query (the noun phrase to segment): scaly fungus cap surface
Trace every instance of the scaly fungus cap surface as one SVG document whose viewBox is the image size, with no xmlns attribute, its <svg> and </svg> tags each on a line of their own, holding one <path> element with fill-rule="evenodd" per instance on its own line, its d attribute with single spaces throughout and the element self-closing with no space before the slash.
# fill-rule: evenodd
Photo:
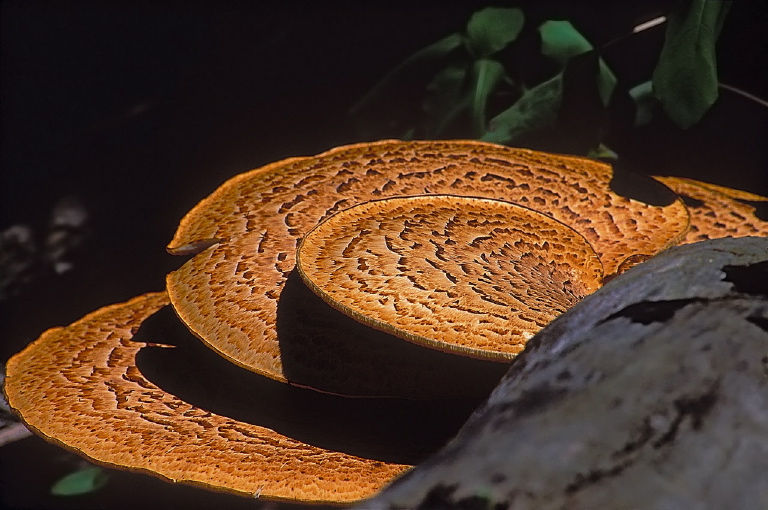
<svg viewBox="0 0 768 510">
<path fill-rule="evenodd" d="M 682 177 L 654 177 L 689 202 L 688 209 L 690 216 L 690 229 L 683 242 L 685 244 L 710 239 L 725 237 L 768 236 L 768 221 L 762 220 L 755 215 L 755 207 L 743 202 L 768 202 L 768 197 Z"/>
<path fill-rule="evenodd" d="M 679 241 L 687 227 L 688 212 L 679 200 L 666 207 L 649 206 L 610 192 L 611 168 L 592 161 L 507 148 L 476 142 L 379 142 L 338 148 L 316 157 L 281 161 L 231 179 L 187 215 L 168 250 L 197 255 L 167 279 L 176 307 L 194 331 L 228 359 L 278 380 L 285 380 L 275 311 L 293 271 L 297 245 L 309 231 L 298 257 L 309 285 L 340 309 L 368 301 L 350 314 L 384 329 L 401 331 L 391 311 L 372 316 L 371 300 L 384 299 L 392 281 L 410 282 L 392 297 L 406 307 L 426 308 L 458 290 L 472 298 L 457 302 L 476 306 L 493 321 L 525 337 L 521 322 L 547 320 L 533 309 L 516 315 L 516 300 L 563 308 L 598 285 L 601 264 L 608 275 Z M 150 473 L 171 480 L 247 495 L 308 502 L 351 501 L 369 496 L 409 466 L 376 461 L 325 449 L 197 407 L 163 390 L 140 373 L 135 357 L 141 348 L 153 344 L 132 339 L 141 324 L 171 301 L 166 293 L 153 293 L 95 311 L 67 327 L 51 329 L 8 362 L 5 390 L 9 403 L 34 432 L 102 464 Z M 686 243 L 702 238 L 768 233 L 767 222 L 757 218 L 751 202 L 768 201 L 765 197 L 687 179 L 658 178 L 689 199 L 694 229 Z M 448 301 L 433 312 L 443 324 L 450 324 L 457 303 Z M 328 360 L 321 344 L 305 356 L 321 372 Z M 506 356 L 519 346 L 514 338 L 505 345 L 488 347 Z M 345 282 L 331 277 L 335 270 L 359 289 L 345 296 Z M 371 333 L 345 355 L 356 361 Z M 416 329 L 401 335 L 412 340 L 423 333 L 414 313 Z M 477 344 L 453 349 L 477 356 Z M 396 270 L 370 289 L 362 288 L 392 269 Z M 339 317 L 326 316 L 334 333 Z M 510 316 L 495 317 L 499 306 Z M 327 378 L 342 379 L 344 374 L 328 373 Z M 374 268 L 371 259 L 388 261 Z M 304 313 L 298 306 L 291 319 Z"/>
<path fill-rule="evenodd" d="M 468 356 L 492 359 L 510 359 L 522 350 L 526 341 L 557 316 L 600 287 L 603 276 L 602 264 L 587 240 L 568 226 L 530 209 L 496 200 L 440 195 L 425 195 L 371 201 L 339 212 L 319 224 L 304 237 L 297 254 L 297 268 L 307 285 L 328 303 L 360 321 L 415 343 Z"/>
<path fill-rule="evenodd" d="M 192 209 L 183 219 L 167 250 L 172 253 L 191 253 L 216 241 L 167 277 L 167 288 L 176 313 L 203 342 L 236 364 L 275 379 L 287 381 L 276 324 L 279 297 L 294 270 L 296 249 L 302 237 L 322 220 L 339 211 L 376 199 L 429 194 L 445 194 L 502 200 L 529 207 L 573 228 L 590 243 L 609 275 L 633 253 L 650 256 L 676 243 L 688 229 L 688 213 L 679 199 L 667 206 L 654 206 L 615 194 L 609 186 L 613 175 L 611 166 L 584 158 L 561 156 L 473 141 L 382 141 L 339 147 L 314 157 L 288 159 L 233 177 Z M 320 368 L 325 364 L 322 351 L 304 359 Z"/>
<path fill-rule="evenodd" d="M 347 502 L 367 497 L 409 467 L 365 459 L 316 447 L 285 436 L 267 428 L 237 421 L 196 407 L 164 391 L 145 378 L 136 366 L 135 355 L 146 343 L 132 341 L 131 337 L 145 319 L 169 303 L 166 293 L 154 293 L 137 297 L 125 303 L 104 307 L 65 327 L 51 329 L 8 362 L 5 390 L 10 406 L 19 412 L 27 426 L 48 440 L 73 450 L 100 464 L 145 472 L 175 482 L 183 482 L 245 495 L 313 502 Z"/>
</svg>

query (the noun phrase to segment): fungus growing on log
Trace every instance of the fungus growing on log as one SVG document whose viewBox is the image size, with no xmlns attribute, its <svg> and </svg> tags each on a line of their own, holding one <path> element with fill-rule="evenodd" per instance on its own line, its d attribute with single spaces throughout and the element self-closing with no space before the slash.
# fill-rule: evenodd
<svg viewBox="0 0 768 510">
<path fill-rule="evenodd" d="M 409 467 L 405 461 L 385 462 L 290 438 L 269 427 L 239 421 L 173 395 L 140 371 L 136 357 L 140 350 L 163 342 L 133 340 L 140 325 L 170 303 L 187 328 L 214 352 L 252 376 L 277 386 L 340 399 L 339 395 L 419 398 L 421 407 L 430 399 L 487 395 L 526 340 L 554 317 L 599 287 L 603 276 L 621 272 L 682 240 L 688 229 L 689 211 L 679 198 L 666 205 L 652 205 L 616 193 L 611 189 L 612 169 L 601 162 L 468 141 L 420 142 L 383 141 L 336 148 L 318 156 L 283 160 L 230 179 L 185 215 L 167 251 L 193 257 L 167 276 L 167 292 L 146 295 L 98 310 L 69 326 L 50 330 L 8 362 L 5 390 L 11 405 L 37 434 L 103 464 L 146 472 L 166 479 L 267 498 L 339 502 L 365 498 Z M 678 192 L 707 204 L 713 210 L 692 212 L 691 218 L 728 217 L 731 221 L 712 222 L 707 237 L 766 232 L 762 220 L 749 221 L 748 233 L 732 221 L 754 211 L 740 201 L 767 200 L 756 195 L 678 179 L 670 185 L 687 184 Z M 391 308 L 374 306 L 391 297 Z"/>
<path fill-rule="evenodd" d="M 571 227 L 588 241 L 601 260 L 606 274 L 612 274 L 627 257 L 638 253 L 649 257 L 678 242 L 688 228 L 688 213 L 679 199 L 666 206 L 654 206 L 618 195 L 609 188 L 613 172 L 609 165 L 584 158 L 556 155 L 474 141 L 384 141 L 339 147 L 314 157 L 288 159 L 233 177 L 186 214 L 167 250 L 177 254 L 204 240 L 220 240 L 168 275 L 167 288 L 176 313 L 205 344 L 238 365 L 277 380 L 288 381 L 276 322 L 281 294 L 294 269 L 296 248 L 303 236 L 319 222 L 337 212 L 373 200 L 401 196 L 445 194 L 502 200 L 528 207 Z M 290 362 L 295 366 L 294 372 L 320 373 L 327 363 L 322 351 Z M 323 381 L 296 381 L 292 382 L 331 392 L 338 389 L 323 386 Z M 379 376 L 371 372 L 371 384 L 362 384 L 364 395 Z"/>
<path fill-rule="evenodd" d="M 481 408 L 477 410 L 454 439 L 433 456 L 357 507 L 361 510 L 503 508 L 592 510 L 597 509 L 768 509 L 768 355 L 768 293 L 748 293 L 724 276 L 730 266 L 759 279 L 768 260 L 768 238 L 749 237 L 737 239 L 716 239 L 673 248 L 618 277 L 557 318 L 532 340 Z"/>
<path fill-rule="evenodd" d="M 328 303 L 360 321 L 409 341 L 462 355 L 493 359 L 510 359 L 522 350 L 526 341 L 557 316 L 600 287 L 603 275 L 602 264 L 589 243 L 573 229 L 536 211 L 498 200 L 438 195 L 425 195 L 372 201 L 339 212 L 319 224 L 304 237 L 297 253 L 297 269 L 308 286 Z"/>
</svg>

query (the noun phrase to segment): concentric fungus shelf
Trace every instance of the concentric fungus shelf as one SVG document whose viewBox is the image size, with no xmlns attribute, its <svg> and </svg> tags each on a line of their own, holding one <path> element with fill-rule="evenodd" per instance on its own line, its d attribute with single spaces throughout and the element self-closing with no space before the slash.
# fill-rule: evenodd
<svg viewBox="0 0 768 510">
<path fill-rule="evenodd" d="M 691 223 L 693 227 L 685 242 L 714 237 L 768 234 L 767 222 L 757 217 L 752 203 L 767 201 L 766 197 L 681 178 L 658 178 L 690 202 L 688 209 L 679 198 L 666 205 L 652 205 L 612 192 L 612 168 L 594 161 L 468 141 L 426 142 L 385 141 L 340 147 L 317 156 L 280 161 L 230 179 L 184 217 L 168 251 L 195 255 L 167 278 L 167 293 L 146 294 L 122 304 L 107 306 L 66 327 L 51 329 L 8 362 L 5 389 L 10 404 L 34 432 L 102 464 L 150 473 L 163 478 L 246 495 L 300 501 L 346 502 L 368 497 L 410 466 L 345 453 L 282 435 L 271 428 L 237 420 L 196 406 L 164 390 L 140 372 L 136 357 L 141 349 L 156 343 L 133 339 L 140 326 L 170 303 L 189 329 L 226 360 L 274 380 L 345 395 L 444 397 L 488 391 L 508 365 L 469 357 L 509 360 L 540 327 L 601 285 L 601 280 L 682 241 Z M 357 321 L 328 306 L 302 283 L 301 276 L 318 295 Z M 377 330 L 385 330 L 434 349 L 407 342 Z M 424 401 L 416 401 L 422 418 Z"/>
<path fill-rule="evenodd" d="M 522 350 L 526 341 L 557 316 L 600 287 L 603 277 L 602 264 L 589 243 L 573 229 L 536 211 L 509 203 L 496 200 L 440 195 L 424 195 L 371 201 L 336 213 L 311 230 L 302 240 L 297 256 L 297 268 L 307 285 L 328 303 L 360 321 L 416 343 L 467 356 L 492 359 L 510 359 Z"/>
<path fill-rule="evenodd" d="M 756 207 L 748 203 L 768 202 L 768 198 L 760 195 L 681 177 L 654 177 L 683 198 L 689 210 L 691 227 L 683 243 L 690 243 L 715 238 L 727 237 L 768 236 L 768 222 L 756 217 Z"/>
<path fill-rule="evenodd" d="M 655 206 L 618 195 L 611 190 L 612 168 L 608 165 L 583 158 L 555 155 L 473 141 L 417 142 L 384 141 L 339 147 L 314 157 L 288 159 L 233 177 L 186 214 L 167 250 L 172 253 L 188 253 L 207 247 L 167 277 L 167 287 L 172 303 L 180 317 L 201 340 L 234 363 L 277 380 L 309 385 L 325 391 L 341 391 L 333 380 L 347 377 L 338 370 L 328 370 L 328 380 L 301 381 L 286 372 L 322 372 L 330 362 L 322 349 L 287 366 L 277 325 L 282 294 L 294 273 L 296 248 L 302 237 L 319 222 L 337 212 L 375 199 L 428 194 L 445 194 L 502 200 L 528 207 L 571 227 L 588 241 L 602 262 L 606 274 L 611 274 L 629 257 L 638 254 L 650 256 L 680 241 L 688 227 L 688 213 L 679 199 L 666 206 Z M 343 390 L 353 394 L 376 394 L 377 371 L 364 371 L 358 387 Z M 367 349 L 363 342 L 343 347 L 351 358 Z M 313 332 L 309 325 L 305 335 L 334 341 L 320 328 Z"/>
<path fill-rule="evenodd" d="M 65 327 L 51 329 L 8 362 L 5 390 L 10 406 L 19 412 L 27 426 L 46 439 L 71 449 L 101 464 L 149 473 L 171 481 L 188 483 L 244 495 L 303 501 L 352 501 L 369 496 L 408 467 L 358 457 L 313 446 L 277 433 L 271 429 L 237 421 L 196 407 L 166 392 L 145 378 L 136 366 L 136 354 L 146 343 L 131 341 L 132 336 L 144 320 L 169 303 L 166 293 L 154 293 L 137 297 L 125 303 L 106 306 Z"/>
</svg>

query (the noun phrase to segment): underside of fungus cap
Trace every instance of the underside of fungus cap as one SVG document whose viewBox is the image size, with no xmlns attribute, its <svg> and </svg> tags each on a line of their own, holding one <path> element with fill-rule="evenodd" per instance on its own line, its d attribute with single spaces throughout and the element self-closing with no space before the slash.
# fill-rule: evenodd
<svg viewBox="0 0 768 510">
<path fill-rule="evenodd" d="M 87 457 L 96 463 L 153 474 L 170 481 L 187 483 L 244 495 L 312 502 L 348 502 L 369 496 L 409 466 L 367 459 L 314 446 L 278 433 L 268 428 L 246 423 L 199 408 L 165 391 L 147 379 L 137 367 L 136 356 L 146 343 L 132 341 L 133 334 L 146 319 L 169 303 L 165 292 L 142 295 L 125 303 L 105 307 L 68 326 L 49 330 L 23 351 L 8 360 L 5 388 L 9 404 L 37 434 Z"/>
<path fill-rule="evenodd" d="M 320 355 L 286 361 L 279 329 L 282 295 L 295 277 L 295 255 L 298 244 L 310 229 L 335 213 L 372 200 L 404 196 L 443 194 L 495 199 L 523 205 L 571 227 L 588 241 L 609 275 L 634 253 L 650 256 L 676 243 L 688 229 L 688 214 L 679 199 L 665 206 L 652 205 L 620 195 L 611 190 L 612 168 L 606 164 L 582 158 L 554 155 L 474 141 L 384 141 L 340 147 L 314 157 L 288 159 L 236 176 L 199 203 L 183 219 L 168 249 L 172 253 L 188 253 L 205 248 L 167 277 L 167 288 L 174 308 L 193 333 L 222 356 L 243 367 L 281 381 L 292 380 L 290 371 L 320 373 L 327 359 Z M 323 325 L 303 325 L 307 337 L 322 337 Z M 323 380 L 315 380 L 311 385 L 325 391 Z"/>
<path fill-rule="evenodd" d="M 768 197 L 682 177 L 654 177 L 682 197 L 689 210 L 691 227 L 683 243 L 688 243 L 724 237 L 768 236 L 768 221 L 759 218 L 756 214 L 756 204 L 768 202 Z"/>
<path fill-rule="evenodd" d="M 589 243 L 573 229 L 536 211 L 498 200 L 442 195 L 424 195 L 371 201 L 342 211 L 322 222 L 304 237 L 297 254 L 297 269 L 309 287 L 331 305 L 358 320 L 407 340 L 434 348 L 473 357 L 493 359 L 510 359 L 522 350 L 526 341 L 557 316 L 600 287 L 603 276 L 602 264 Z"/>
</svg>

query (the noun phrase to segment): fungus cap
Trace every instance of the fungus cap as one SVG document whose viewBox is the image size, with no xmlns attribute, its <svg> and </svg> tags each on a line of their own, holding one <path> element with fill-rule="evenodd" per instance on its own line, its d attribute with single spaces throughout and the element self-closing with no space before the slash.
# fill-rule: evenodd
<svg viewBox="0 0 768 510">
<path fill-rule="evenodd" d="M 681 177 L 654 177 L 689 202 L 688 209 L 690 216 L 690 230 L 684 240 L 684 244 L 710 239 L 726 237 L 768 236 L 768 221 L 762 220 L 755 215 L 756 207 L 744 202 L 768 202 L 768 197 L 726 187 Z"/>
<path fill-rule="evenodd" d="M 339 212 L 319 224 L 304 237 L 297 252 L 297 269 L 310 288 L 332 306 L 362 322 L 410 341 L 437 349 L 485 359 L 510 359 L 522 350 L 526 341 L 557 316 L 600 287 L 603 276 L 602 264 L 589 243 L 573 229 L 536 211 L 499 200 L 439 195 L 425 195 L 371 201 Z"/>
<path fill-rule="evenodd" d="M 609 275 L 632 254 L 652 255 L 676 243 L 687 229 L 688 216 L 684 205 L 678 200 L 666 206 L 655 206 L 618 195 L 611 190 L 612 168 L 608 165 L 583 158 L 555 155 L 473 141 L 384 141 L 339 147 L 314 157 L 288 159 L 233 177 L 186 214 L 167 250 L 178 254 L 208 240 L 218 240 L 168 276 L 166 285 L 174 308 L 190 330 L 211 348 L 238 365 L 280 381 L 287 381 L 276 323 L 279 298 L 294 270 L 296 248 L 302 237 L 319 222 L 337 212 L 375 199 L 428 194 L 446 194 L 503 200 L 532 208 L 573 228 L 591 244 Z M 315 364 L 307 370 L 318 371 L 328 362 L 321 351 L 305 357 L 300 363 Z"/>
<path fill-rule="evenodd" d="M 196 407 L 166 392 L 145 378 L 136 366 L 135 355 L 147 344 L 130 340 L 141 322 L 169 303 L 165 292 L 142 295 L 125 303 L 104 307 L 65 327 L 51 329 L 8 361 L 5 389 L 9 404 L 31 429 L 48 440 L 75 451 L 100 464 L 144 472 L 175 482 L 187 483 L 244 495 L 312 502 L 345 502 L 367 497 L 409 467 L 361 458 L 316 447 L 285 436 L 267 428 L 237 421 Z"/>
</svg>

